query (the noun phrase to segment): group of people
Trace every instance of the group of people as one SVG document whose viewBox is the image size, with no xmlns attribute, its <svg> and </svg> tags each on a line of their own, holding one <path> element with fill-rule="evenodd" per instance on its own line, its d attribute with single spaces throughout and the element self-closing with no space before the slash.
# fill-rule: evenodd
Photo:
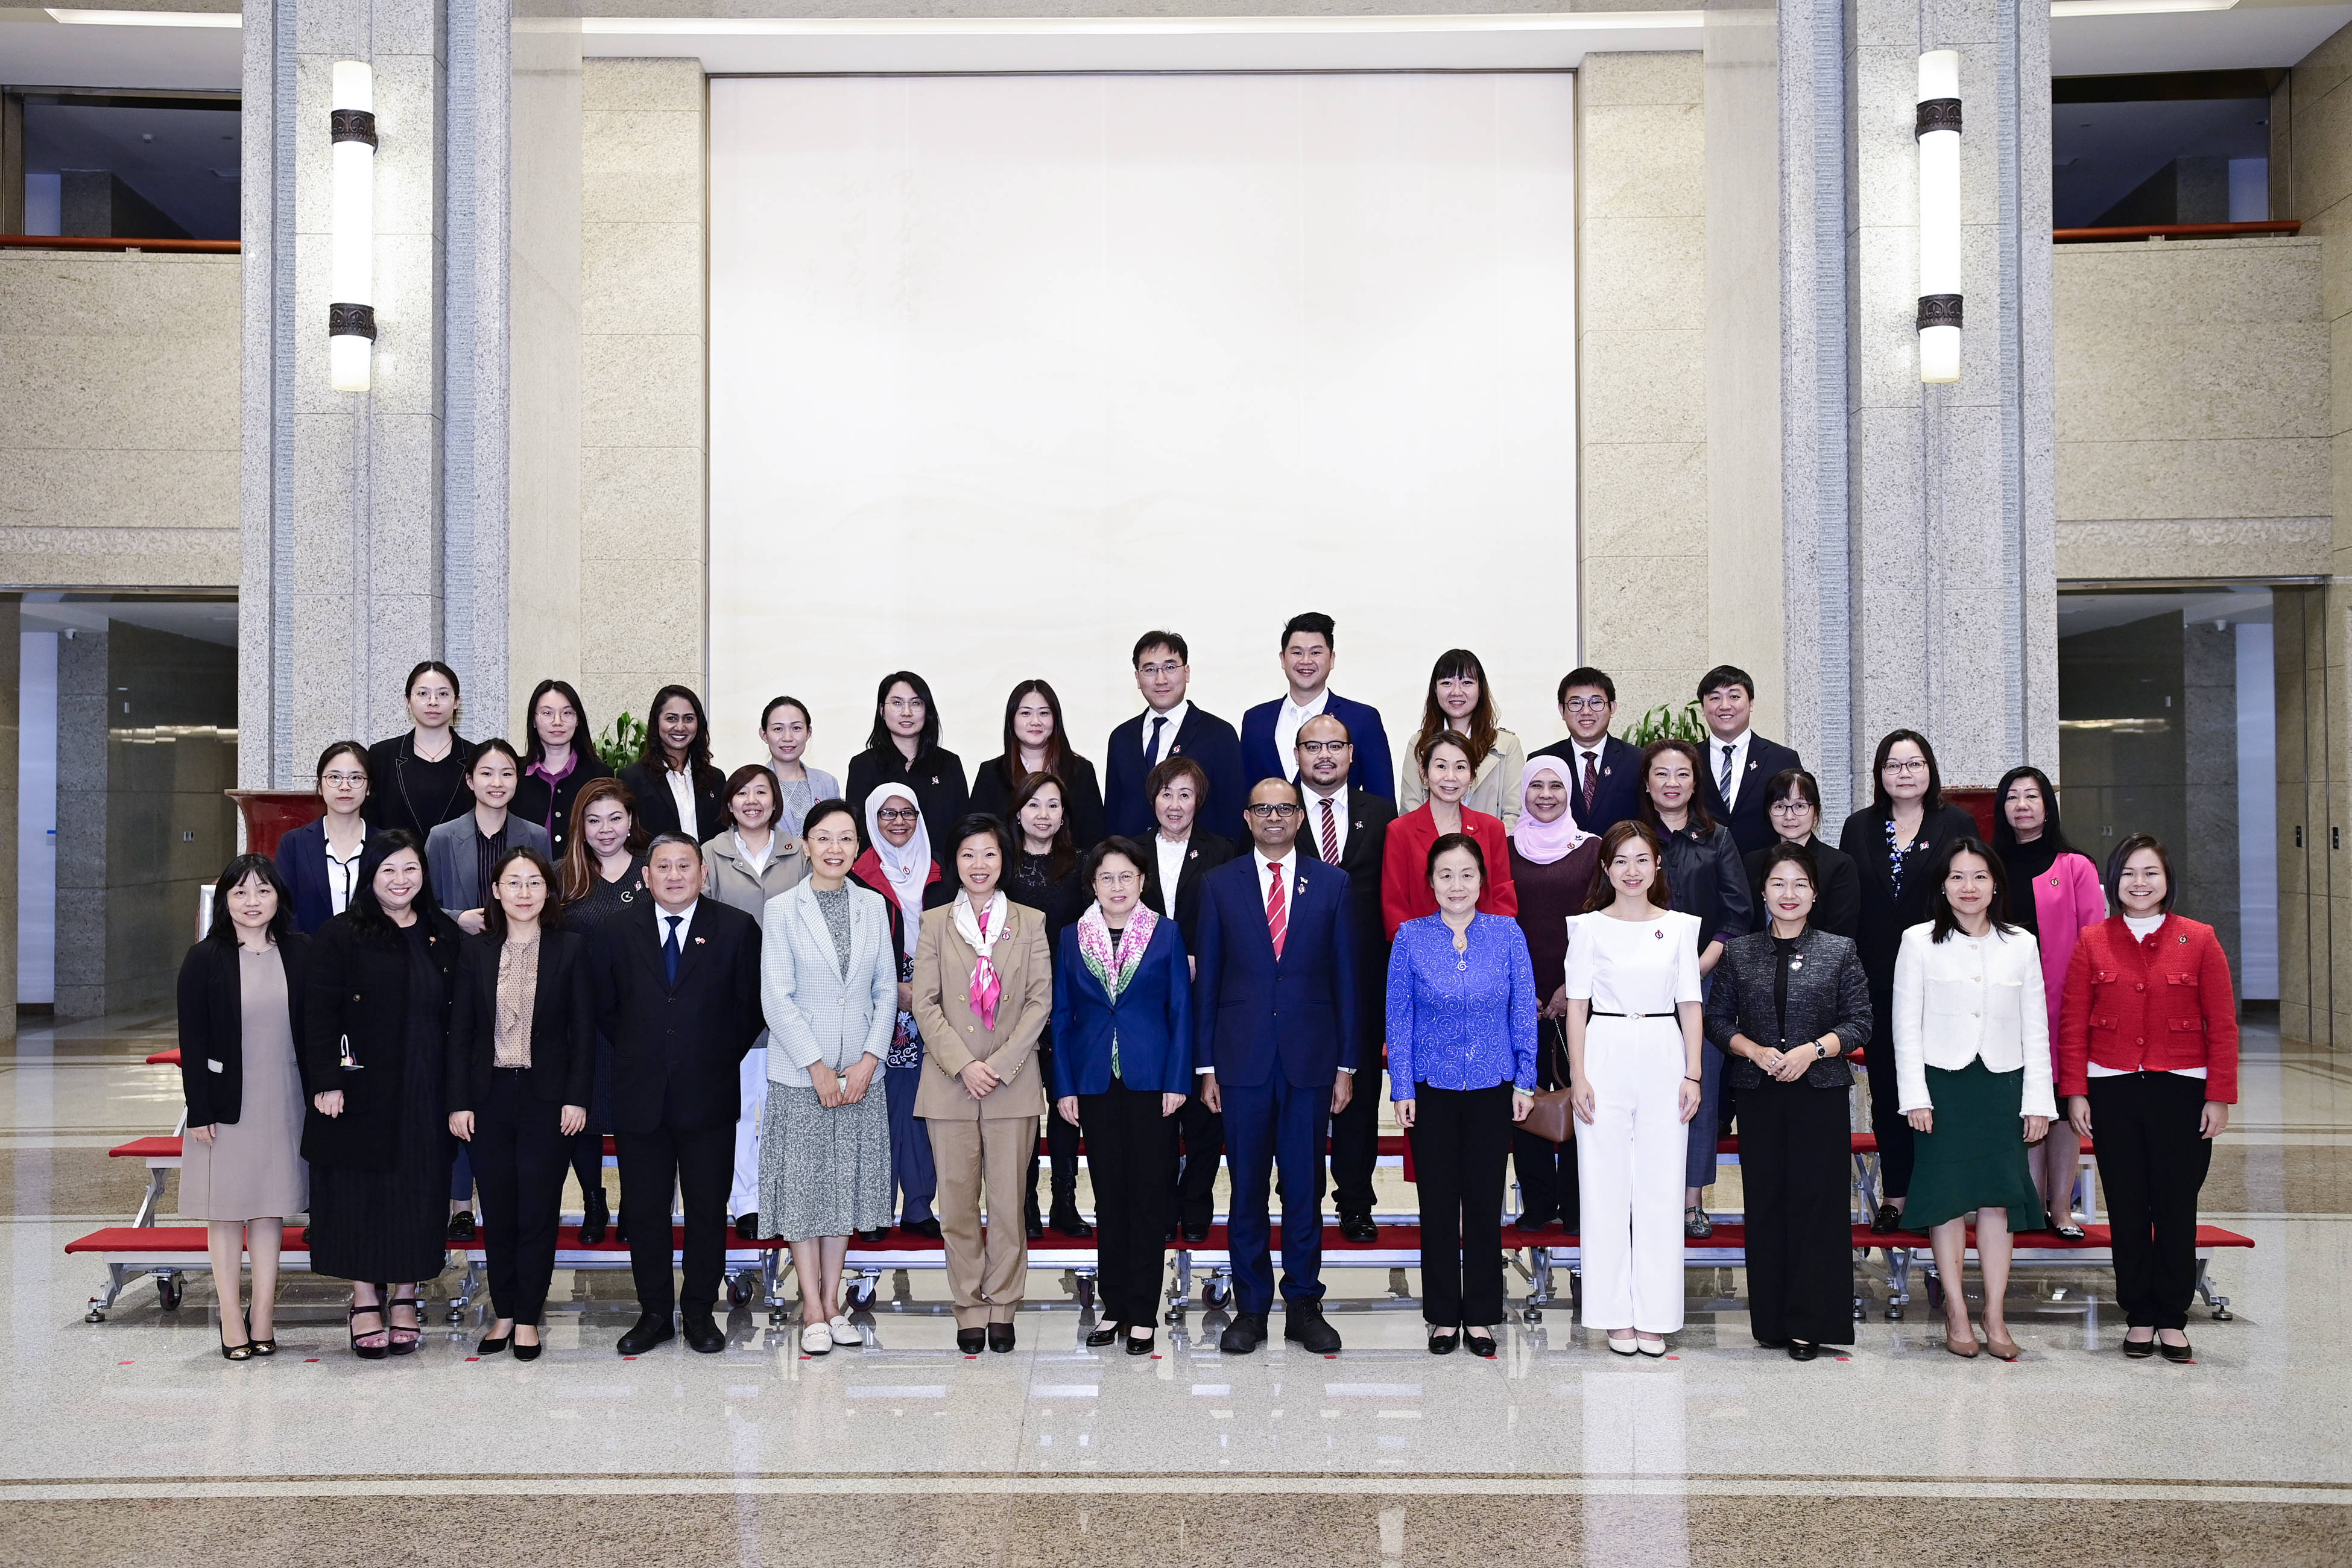
<svg viewBox="0 0 2352 1568">
<path fill-rule="evenodd" d="M 1752 732 L 1753 679 L 1724 666 L 1699 683 L 1708 742 L 1619 740 L 1612 678 L 1580 667 L 1557 692 L 1568 739 L 1532 753 L 1499 722 L 1483 665 L 1464 648 L 1437 659 L 1401 778 L 1378 711 L 1332 693 L 1333 622 L 1303 614 L 1281 636 L 1286 693 L 1231 724 L 1191 703 L 1185 639 L 1152 630 L 1131 654 L 1144 710 L 1111 732 L 1101 773 L 1071 747 L 1053 687 L 1024 680 L 1006 700 L 1002 752 L 967 774 L 919 674 L 887 675 L 845 786 L 808 763 L 809 709 L 780 696 L 760 716 L 766 762 L 719 773 L 700 698 L 681 685 L 656 693 L 642 756 L 614 776 L 567 682 L 540 683 L 523 747 L 457 736 L 458 677 L 437 661 L 411 672 L 408 734 L 328 747 L 316 770 L 323 816 L 224 870 L 179 992 L 189 1137 L 181 1206 L 210 1222 L 226 1357 L 268 1355 L 283 1220 L 307 1213 L 312 1270 L 352 1281 L 351 1348 L 370 1360 L 416 1349 L 420 1285 L 481 1216 L 494 1319 L 479 1350 L 537 1356 L 568 1172 L 581 1183 L 583 1245 L 605 1239 L 604 1137 L 612 1135 L 640 1316 L 618 1347 L 637 1355 L 677 1335 L 710 1352 L 729 1233 L 791 1247 L 809 1355 L 859 1342 L 839 1295 L 848 1246 L 900 1234 L 941 1244 L 961 1351 L 1011 1351 L 1031 1243 L 1051 1228 L 1096 1246 L 1103 1318 L 1088 1343 L 1152 1350 L 1169 1241 L 1210 1242 L 1222 1163 L 1234 1310 L 1220 1348 L 1245 1354 L 1265 1340 L 1278 1284 L 1286 1337 L 1319 1354 L 1342 1344 L 1321 1308 L 1326 1176 L 1345 1240 L 1371 1244 L 1382 1068 L 1417 1191 L 1428 1349 L 1493 1356 L 1502 1319 L 1505 1178 L 1517 1167 L 1521 1245 L 1573 1230 L 1582 1251 L 1582 1319 L 1622 1354 L 1660 1356 L 1683 1323 L 1685 1246 L 1708 1236 L 1718 1136 L 1738 1129 L 1753 1331 L 1801 1361 L 1853 1340 L 1848 1109 L 1857 1058 L 1866 1072 L 1884 1192 L 1873 1231 L 1927 1234 L 1948 1279 L 1947 1347 L 1979 1354 L 1958 1272 L 1972 1227 L 1985 1282 L 1983 1349 L 2014 1358 L 2000 1303 L 2015 1231 L 2082 1235 L 2071 1205 L 2080 1142 L 2096 1125 L 2129 1354 L 2186 1359 L 2198 1186 L 2235 1093 L 2236 1009 L 2212 930 L 2176 914 L 2166 848 L 2142 835 L 2123 841 L 2102 873 L 2066 844 L 2049 779 L 2020 767 L 2000 781 L 1990 842 L 1943 794 L 1930 742 L 1900 730 L 1878 744 L 1870 802 L 1823 843 L 1819 784 L 1794 752 Z M 1096 1210 L 1076 1202 L 1082 1152 Z"/>
</svg>

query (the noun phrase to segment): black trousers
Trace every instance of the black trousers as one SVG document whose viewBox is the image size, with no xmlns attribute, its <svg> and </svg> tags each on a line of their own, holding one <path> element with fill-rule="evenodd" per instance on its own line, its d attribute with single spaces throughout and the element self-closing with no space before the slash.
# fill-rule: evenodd
<svg viewBox="0 0 2352 1568">
<path fill-rule="evenodd" d="M 1373 1175 L 1378 1157 L 1378 1110 L 1381 1087 L 1381 1073 L 1365 1067 L 1356 1074 L 1354 1094 L 1347 1108 L 1332 1118 L 1328 1158 L 1336 1212 L 1343 1217 L 1360 1215 L 1369 1217 L 1374 1206 Z M 1370 1059 L 1377 1061 L 1380 1049 L 1371 1047 Z"/>
<path fill-rule="evenodd" d="M 2093 1077 L 2088 1079 L 2095 1158 L 2106 1197 L 2118 1301 L 2131 1327 L 2184 1330 L 2196 1280 L 2195 1237 L 2198 1197 L 2210 1163 L 2212 1144 L 2200 1131 L 2206 1081 L 2166 1073 L 2138 1073 L 2117 1077 Z"/>
<path fill-rule="evenodd" d="M 1865 1052 L 1865 1067 L 1870 1095 L 1872 1130 L 1878 1145 L 1881 1203 L 1906 1197 L 1915 1159 L 1914 1133 L 1906 1119 L 1898 1109 L 1899 1094 L 1891 1036 L 1884 1039 L 1874 1038 Z M 1873 988 L 1874 1016 L 1883 1019 L 1893 1016 L 1891 990 L 1883 997 Z M 1742 1159 L 1746 1158 L 1743 1140 Z"/>
<path fill-rule="evenodd" d="M 1795 1338 L 1819 1344 L 1853 1343 L 1853 1272 L 1848 1183 L 1850 1089 L 1769 1081 L 1739 1089 L 1740 1157 L 1745 1194 L 1748 1279 L 1752 1331 L 1759 1341 L 1777 1344 Z"/>
<path fill-rule="evenodd" d="M 490 1096 L 477 1111 L 471 1162 L 482 1205 L 488 1289 L 496 1317 L 536 1324 L 542 1316 L 553 1268 L 570 1141 L 560 1131 L 561 1106 L 536 1100 L 530 1092 L 524 1069 L 501 1069 L 493 1071 Z"/>
<path fill-rule="evenodd" d="M 1169 1163 L 1176 1215 L 1180 1223 L 1206 1227 L 1214 1218 L 1213 1184 L 1225 1144 L 1223 1115 L 1206 1110 L 1196 1092 L 1184 1102 L 1173 1119 L 1183 1149 L 1180 1159 L 1171 1154 Z"/>
<path fill-rule="evenodd" d="M 1414 1085 L 1415 1121 L 1409 1131 L 1419 1193 L 1424 1320 L 1433 1327 L 1494 1327 L 1505 1321 L 1501 1221 L 1506 1158 L 1510 1146 L 1512 1085 L 1506 1083 L 1472 1090 L 1447 1090 L 1422 1083 Z"/>
<path fill-rule="evenodd" d="M 1052 1211 L 1075 1210 L 1080 1133 L 1048 1105 L 1043 1130 L 1050 1172 L 1050 1207 Z M 1024 1193 L 1026 1218 L 1034 1222 L 1042 1217 L 1036 1185 L 1041 1161 L 1034 1152 L 1029 1161 Z M 1053 1082 L 1053 1051 L 1049 1041 L 1041 1041 L 1037 1051 L 1043 1080 L 1049 1088 Z"/>
<path fill-rule="evenodd" d="M 714 1310 L 724 1268 L 729 1197 L 732 1187 L 735 1129 L 732 1121 L 707 1128 L 681 1129 L 666 1126 L 646 1131 L 616 1131 L 616 1149 L 622 1185 L 622 1223 L 629 1237 L 633 1275 L 642 1313 L 667 1318 L 675 1305 L 687 1311 L 708 1313 Z M 675 1188 L 683 1198 L 683 1289 L 673 1282 L 669 1197 Z"/>
<path fill-rule="evenodd" d="M 1171 1192 L 1162 1177 L 1174 1149 L 1174 1116 L 1161 1116 L 1160 1091 L 1130 1089 L 1114 1077 L 1105 1094 L 1078 1096 L 1080 1128 L 1084 1133 L 1096 1205 L 1099 1298 L 1105 1320 L 1124 1324 L 1155 1324 L 1165 1268 L 1165 1243 Z"/>
</svg>

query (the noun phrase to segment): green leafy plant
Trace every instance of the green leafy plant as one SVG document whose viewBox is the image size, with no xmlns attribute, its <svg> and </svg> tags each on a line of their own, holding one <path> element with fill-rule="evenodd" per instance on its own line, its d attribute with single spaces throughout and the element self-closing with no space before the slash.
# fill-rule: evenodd
<svg viewBox="0 0 2352 1568">
<path fill-rule="evenodd" d="M 622 769 L 637 762 L 642 756 L 647 735 L 646 726 L 627 711 L 621 712 L 596 740 L 595 746 L 600 758 L 616 773 Z"/>
<path fill-rule="evenodd" d="M 1707 732 L 1698 702 L 1694 700 L 1678 711 L 1663 703 L 1646 711 L 1629 728 L 1620 732 L 1619 738 L 1640 748 L 1662 739 L 1678 739 L 1704 746 Z"/>
</svg>

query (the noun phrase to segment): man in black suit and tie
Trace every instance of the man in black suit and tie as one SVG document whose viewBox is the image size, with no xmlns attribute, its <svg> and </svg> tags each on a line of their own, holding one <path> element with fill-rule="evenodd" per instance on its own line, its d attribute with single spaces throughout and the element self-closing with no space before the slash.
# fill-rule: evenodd
<svg viewBox="0 0 2352 1568">
<path fill-rule="evenodd" d="M 1108 741 L 1104 775 L 1105 818 L 1108 833 L 1144 840 L 1152 831 L 1155 812 L 1148 780 L 1158 764 L 1178 755 L 1192 758 L 1202 771 L 1204 796 L 1197 805 L 1201 821 L 1228 841 L 1241 842 L 1244 784 L 1241 742 L 1233 725 L 1188 701 L 1189 652 L 1185 638 L 1172 631 L 1152 630 L 1140 637 L 1131 652 L 1137 682 L 1148 710 L 1114 729 Z"/>
<path fill-rule="evenodd" d="M 1391 799 L 1348 784 L 1354 756 L 1351 739 L 1343 721 L 1328 713 L 1310 719 L 1300 730 L 1294 752 L 1307 812 L 1297 841 L 1303 857 L 1319 859 L 1348 873 L 1356 942 L 1357 1036 L 1360 1083 L 1346 1108 L 1332 1118 L 1329 1161 L 1339 1229 L 1348 1241 L 1377 1242 L 1372 1179 L 1378 1155 L 1378 1123 L 1389 952 L 1380 900 L 1386 830 L 1397 814 Z"/>
<path fill-rule="evenodd" d="M 1780 771 L 1802 767 L 1799 752 L 1752 733 L 1751 720 L 1754 694 L 1752 679 L 1743 670 L 1725 664 L 1711 670 L 1700 680 L 1697 696 L 1710 733 L 1701 788 L 1707 809 L 1716 819 L 1727 825 L 1742 857 L 1769 845 L 1777 837 L 1770 826 L 1765 784 Z"/>
<path fill-rule="evenodd" d="M 1207 784 L 1201 764 L 1190 757 L 1178 754 L 1154 766 L 1144 790 L 1153 803 L 1156 829 L 1145 843 L 1150 851 L 1143 898 L 1157 914 L 1176 921 L 1189 955 L 1196 955 L 1201 890 L 1205 875 L 1232 859 L 1238 850 L 1234 841 L 1197 825 L 1198 805 Z M 1189 1242 L 1205 1241 L 1213 1218 L 1213 1184 L 1223 1148 L 1223 1119 L 1192 1095 L 1174 1113 L 1182 1150 L 1170 1172 L 1177 1196 L 1170 1211 L 1172 1224 Z M 1197 967 L 1197 955 L 1187 960 Z"/>
<path fill-rule="evenodd" d="M 1570 765 L 1571 812 L 1579 826 L 1597 837 L 1619 822 L 1640 816 L 1642 750 L 1609 733 L 1618 700 L 1612 678 L 1593 667 L 1578 667 L 1562 679 L 1556 695 L 1561 716 L 1570 732 L 1569 739 L 1539 750 L 1536 754 L 1560 758 Z"/>
<path fill-rule="evenodd" d="M 679 1327 L 693 1351 L 716 1354 L 727 1342 L 713 1316 L 722 1273 L 740 1098 L 740 1064 L 761 1030 L 759 924 L 751 916 L 702 895 L 704 871 L 699 847 L 684 836 L 664 833 L 650 845 L 644 878 L 652 900 L 604 922 L 591 938 L 597 1023 L 615 1047 L 614 1101 L 623 1215 L 641 1316 L 617 1345 L 623 1356 L 640 1354 L 673 1337 L 672 1305 L 677 1300 Z M 674 1185 L 683 1195 L 683 1293 L 673 1286 L 669 1200 Z"/>
</svg>

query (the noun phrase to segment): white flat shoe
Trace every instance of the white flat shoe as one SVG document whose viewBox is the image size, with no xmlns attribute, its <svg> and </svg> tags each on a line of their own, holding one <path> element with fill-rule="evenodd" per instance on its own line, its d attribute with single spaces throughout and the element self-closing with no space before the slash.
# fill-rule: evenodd
<svg viewBox="0 0 2352 1568">
<path fill-rule="evenodd" d="M 1666 1345 L 1663 1338 L 1650 1339 L 1637 1336 L 1635 1343 L 1640 1354 L 1653 1358 L 1663 1358 L 1666 1353 Z"/>
<path fill-rule="evenodd" d="M 1616 1353 L 1629 1356 L 1636 1353 L 1637 1342 L 1634 1339 L 1621 1340 L 1611 1336 L 1607 1342 L 1610 1350 Z"/>
<path fill-rule="evenodd" d="M 835 1345 L 846 1347 L 863 1345 L 862 1333 L 845 1316 L 836 1314 L 826 1326 L 831 1342 Z"/>
<path fill-rule="evenodd" d="M 833 1336 L 828 1325 L 820 1321 L 805 1325 L 801 1335 L 801 1347 L 803 1353 L 813 1356 L 828 1354 L 834 1343 Z"/>
</svg>

